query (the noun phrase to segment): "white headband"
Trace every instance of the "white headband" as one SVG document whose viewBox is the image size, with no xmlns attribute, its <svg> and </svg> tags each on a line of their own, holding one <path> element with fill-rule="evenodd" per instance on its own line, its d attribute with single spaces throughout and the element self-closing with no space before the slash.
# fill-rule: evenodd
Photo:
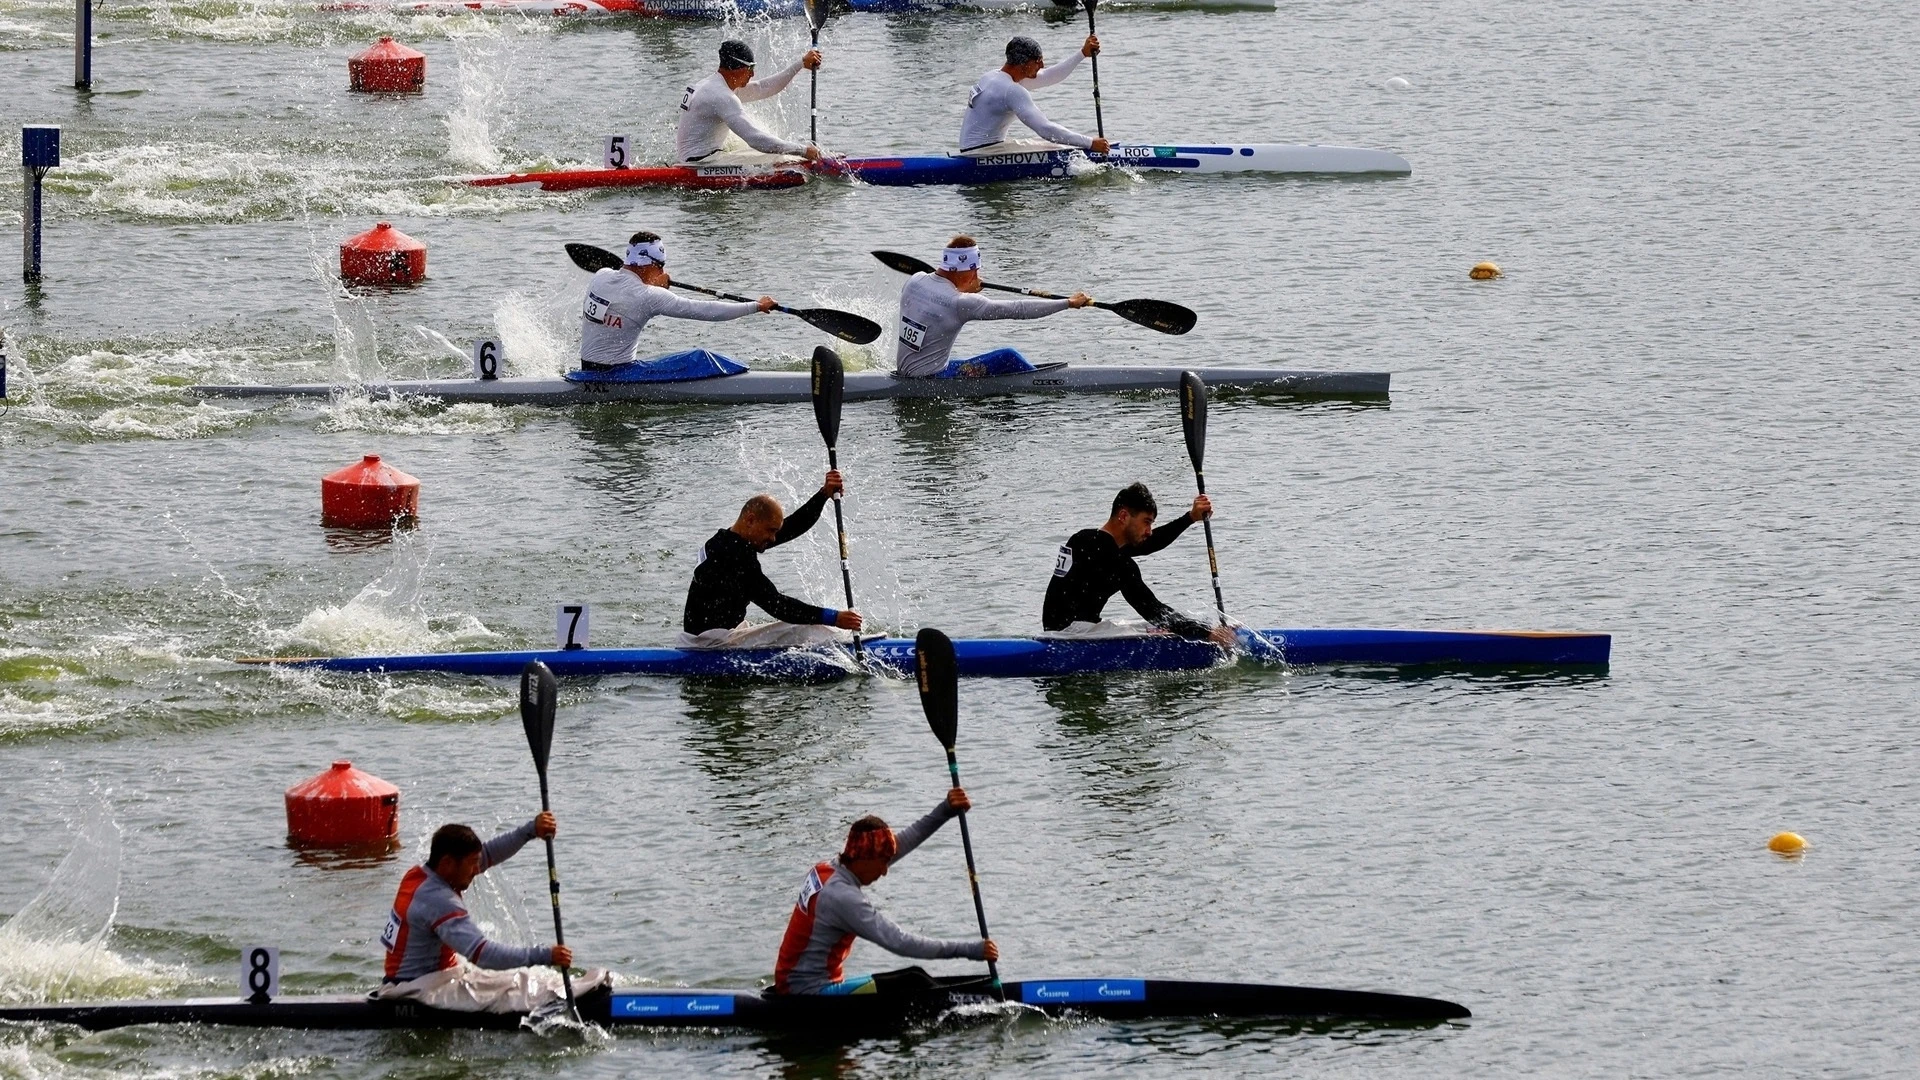
<svg viewBox="0 0 1920 1080">
<path fill-rule="evenodd" d="M 977 270 L 980 264 L 981 250 L 977 245 L 967 247 L 949 247 L 943 250 L 941 269 L 949 271 L 962 271 Z"/>
<path fill-rule="evenodd" d="M 625 262 L 629 265 L 642 266 L 652 264 L 665 267 L 666 260 L 663 243 L 657 240 L 630 244 L 626 251 Z"/>
</svg>

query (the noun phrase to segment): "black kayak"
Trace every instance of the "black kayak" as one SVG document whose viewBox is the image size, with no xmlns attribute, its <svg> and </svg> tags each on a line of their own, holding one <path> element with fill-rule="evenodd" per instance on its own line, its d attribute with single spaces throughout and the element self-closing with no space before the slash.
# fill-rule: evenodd
<svg viewBox="0 0 1920 1080">
<path fill-rule="evenodd" d="M 1114 978 L 1074 978 L 1004 983 L 1005 999 L 1051 1014 L 1120 1020 L 1217 1017 L 1425 1024 L 1471 1017 L 1465 1006 L 1435 999 L 1380 993 L 1271 985 Z M 779 995 L 752 989 L 604 989 L 580 998 L 582 1018 L 605 1027 L 743 1028 L 830 1036 L 897 1029 L 962 1007 L 995 1001 L 988 979 L 968 976 L 941 978 L 925 990 L 849 996 Z M 406 1001 L 381 1001 L 365 995 L 284 996 L 261 1004 L 234 998 L 102 1002 L 0 1007 L 0 1022 L 69 1024 L 94 1031 L 150 1024 L 194 1024 L 324 1030 L 428 1029 L 518 1029 L 528 1018 L 526 1014 L 453 1012 Z"/>
</svg>

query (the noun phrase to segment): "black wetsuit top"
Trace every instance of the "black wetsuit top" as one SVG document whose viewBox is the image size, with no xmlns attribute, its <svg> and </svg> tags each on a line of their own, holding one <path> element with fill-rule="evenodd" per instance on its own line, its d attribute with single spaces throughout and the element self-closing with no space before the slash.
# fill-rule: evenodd
<svg viewBox="0 0 1920 1080">
<path fill-rule="evenodd" d="M 825 609 L 781 594 L 760 568 L 757 553 L 746 539 L 728 529 L 720 530 L 704 544 L 702 560 L 693 574 L 683 614 L 683 630 L 691 635 L 718 628 L 731 629 L 744 621 L 750 602 L 781 622 L 800 624 L 822 624 Z M 824 489 L 786 518 L 771 546 L 778 546 L 805 534 L 818 522 L 827 500 Z"/>
<path fill-rule="evenodd" d="M 1063 545 L 1043 604 L 1043 627 L 1049 631 L 1063 630 L 1073 622 L 1100 622 L 1105 603 L 1118 591 L 1143 618 L 1186 639 L 1206 639 L 1211 628 L 1183 615 L 1157 599 L 1144 582 L 1135 559 L 1164 549 L 1194 522 L 1189 513 L 1154 530 L 1143 543 L 1124 549 L 1106 531 L 1096 528 L 1079 531 Z"/>
</svg>

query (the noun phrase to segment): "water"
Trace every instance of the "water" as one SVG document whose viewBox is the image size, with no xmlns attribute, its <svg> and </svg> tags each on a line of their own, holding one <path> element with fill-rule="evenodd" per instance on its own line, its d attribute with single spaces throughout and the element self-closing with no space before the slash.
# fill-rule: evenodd
<svg viewBox="0 0 1920 1080">
<path fill-rule="evenodd" d="M 1395 372 L 1390 407 L 1216 402 L 1208 462 L 1227 605 L 1250 625 L 1554 626 L 1616 634 L 1605 677 L 1394 677 L 1259 670 L 965 685 L 960 748 L 988 912 L 1010 975 L 1129 974 L 1303 983 L 1438 995 L 1474 1009 L 1468 1024 L 1417 1032 L 990 1020 L 823 1051 L 735 1036 L 642 1037 L 15 1030 L 0 1034 L 5 1075 L 1071 1075 L 1292 1072 L 1311 1075 L 1904 1075 L 1913 1054 L 1916 553 L 1914 101 L 1906 74 L 1920 41 L 1903 5 L 1696 4 L 1500 10 L 1384 1 L 1253 13 L 1102 13 L 1107 130 L 1121 136 L 1324 140 L 1402 152 L 1413 177 L 1350 182 L 1097 176 L 1053 187 L 560 196 L 454 188 L 443 176 L 596 160 L 608 133 L 662 159 L 679 95 L 722 36 L 715 26 L 326 14 L 288 2 L 105 5 L 91 97 L 69 91 L 71 8 L 16 0 L 0 6 L 0 120 L 64 125 L 64 166 L 51 177 L 45 286 L 0 292 L 15 397 L 0 423 L 1 912 L 64 913 L 0 940 L 0 999 L 225 993 L 246 945 L 278 944 L 291 992 L 366 987 L 394 881 L 441 821 L 507 827 L 533 812 L 536 789 L 509 686 L 492 680 L 342 678 L 235 668 L 237 654 L 513 647 L 547 642 L 556 603 L 591 602 L 596 644 L 659 644 L 674 631 L 694 549 L 752 491 L 804 498 L 825 463 L 803 407 L 542 410 L 368 402 L 201 403 L 183 385 L 459 373 L 472 338 L 501 337 L 515 372 L 560 371 L 572 356 L 580 281 L 559 244 L 663 232 L 684 279 L 889 318 L 898 283 L 866 250 L 933 251 L 954 230 L 980 236 L 994 280 L 1187 302 L 1202 321 L 1178 342 L 1092 311 L 972 335 L 1050 359 L 1253 363 Z M 564 687 L 552 769 L 570 944 L 637 983 L 735 986 L 768 975 L 793 887 L 858 814 L 908 820 L 938 799 L 945 775 L 910 685 L 877 679 L 803 690 L 609 678 Z M 859 606 L 885 628 L 988 635 L 1033 628 L 1055 545 L 1134 478 L 1175 506 L 1191 491 L 1170 398 L 849 405 L 841 439 Z M 1071 49 L 1074 22 L 1022 15 L 835 18 L 824 37 L 822 141 L 843 151 L 923 151 L 947 144 L 966 88 L 1013 32 Z M 402 786 L 405 853 L 383 864 L 308 861 L 284 847 L 280 791 L 341 756 Z M 374 452 L 424 480 L 422 527 L 383 546 L 319 528 L 315 479 Z M 887 912 L 929 934 L 971 932 L 957 837 L 942 833 L 876 890 Z M 384 219 L 430 245 L 425 287 L 350 296 L 329 276 L 337 242 Z M 393 100 L 346 94 L 344 58 L 386 31 L 429 53 L 427 92 Z M 474 909 L 503 938 L 545 939 L 540 859 L 532 852 L 475 886 Z M 773 364 L 800 364 L 817 340 L 791 319 L 649 331 Z M 826 528 L 766 559 L 776 581 L 823 600 L 839 589 Z M 1200 612 L 1210 595 L 1196 541 L 1145 563 L 1161 596 Z M 1091 125 L 1085 73 L 1040 97 L 1056 120 Z M 801 21 L 738 29 L 776 60 L 805 44 Z M 761 116 L 788 133 L 806 125 L 802 84 Z M 1814 844 L 1794 863 L 1763 850 L 1785 828 Z M 19 207 L 18 174 L 0 170 L 0 207 Z M 1505 278 L 1465 279 L 1486 258 Z"/>
</svg>

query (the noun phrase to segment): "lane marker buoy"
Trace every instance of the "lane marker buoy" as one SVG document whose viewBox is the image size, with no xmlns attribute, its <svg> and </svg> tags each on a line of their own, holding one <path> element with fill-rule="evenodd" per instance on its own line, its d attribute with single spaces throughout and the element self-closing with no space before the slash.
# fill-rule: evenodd
<svg viewBox="0 0 1920 1080">
<path fill-rule="evenodd" d="M 1776 834 L 1768 842 L 1768 849 L 1775 854 L 1791 857 L 1798 857 L 1810 846 L 1805 839 L 1796 833 L 1788 831 Z"/>
<path fill-rule="evenodd" d="M 1474 265 L 1469 272 L 1469 277 L 1473 280 L 1489 280 L 1500 277 L 1502 272 L 1496 264 L 1490 261 L 1483 261 Z"/>
</svg>

